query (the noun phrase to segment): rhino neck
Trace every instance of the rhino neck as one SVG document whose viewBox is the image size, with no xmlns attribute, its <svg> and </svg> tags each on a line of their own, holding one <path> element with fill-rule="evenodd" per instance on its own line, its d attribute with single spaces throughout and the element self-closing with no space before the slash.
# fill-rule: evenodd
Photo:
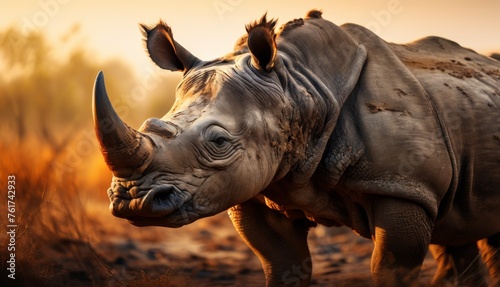
<svg viewBox="0 0 500 287">
<path fill-rule="evenodd" d="M 293 62 L 293 69 L 298 70 L 312 82 L 319 89 L 322 84 L 325 90 L 330 92 L 322 95 L 325 97 L 331 97 L 330 102 L 338 107 L 342 106 L 352 90 L 366 59 L 367 54 L 365 48 L 356 41 L 348 32 L 329 21 L 319 18 L 309 18 L 304 20 L 303 24 L 290 29 L 285 29 L 279 35 L 277 39 L 278 50 L 287 56 Z"/>
<path fill-rule="evenodd" d="M 288 134 L 290 148 L 284 156 L 283 163 L 275 179 L 280 179 L 286 176 L 287 180 L 295 185 L 307 185 L 322 159 L 325 149 L 335 127 L 342 106 L 351 93 L 356 84 L 366 59 L 366 50 L 362 45 L 358 45 L 347 33 L 332 23 L 322 19 L 307 19 L 303 25 L 280 35 L 278 43 L 278 56 L 275 70 L 279 78 L 290 103 L 290 116 L 284 132 Z M 341 47 L 340 51 L 335 47 Z"/>
<path fill-rule="evenodd" d="M 277 180 L 285 176 L 295 184 L 305 183 L 311 176 L 316 168 L 322 153 L 335 125 L 336 106 L 332 100 L 334 96 L 324 85 L 320 79 L 299 67 L 293 67 L 293 60 L 284 54 L 280 54 L 281 61 L 278 73 L 280 78 L 284 84 L 284 89 L 289 105 L 289 115 L 282 127 L 285 139 L 287 136 L 287 148 L 283 158 L 281 167 L 277 175 Z"/>
</svg>

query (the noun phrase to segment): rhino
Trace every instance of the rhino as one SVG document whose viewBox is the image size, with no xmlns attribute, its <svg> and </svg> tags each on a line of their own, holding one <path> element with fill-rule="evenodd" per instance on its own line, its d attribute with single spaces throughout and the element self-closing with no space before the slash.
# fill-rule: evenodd
<svg viewBox="0 0 500 287">
<path fill-rule="evenodd" d="M 431 283 L 435 286 L 450 284 L 481 286 L 500 283 L 500 62 L 442 38 L 428 37 L 403 45 L 388 43 L 364 27 L 353 24 L 338 26 L 323 18 L 320 10 L 312 10 L 303 18 L 295 19 L 276 29 L 277 20 L 264 17 L 245 26 L 247 33 L 238 40 L 233 51 L 212 61 L 201 61 L 175 40 L 170 27 L 161 20 L 156 26 L 141 25 L 150 57 L 160 68 L 183 73 L 172 108 L 162 119 L 150 118 L 137 130 L 126 125 L 115 112 L 107 96 L 102 71 L 96 78 L 93 96 L 94 125 L 103 156 L 114 176 L 108 192 L 111 213 L 137 226 L 162 226 L 176 228 L 227 210 L 236 230 L 261 261 L 268 286 L 307 286 L 311 280 L 312 262 L 307 243 L 308 231 L 315 226 L 347 226 L 363 237 L 374 240 L 374 248 L 371 260 L 373 286 L 411 286 L 417 284 L 422 263 L 429 249 L 437 262 L 437 271 Z"/>
</svg>

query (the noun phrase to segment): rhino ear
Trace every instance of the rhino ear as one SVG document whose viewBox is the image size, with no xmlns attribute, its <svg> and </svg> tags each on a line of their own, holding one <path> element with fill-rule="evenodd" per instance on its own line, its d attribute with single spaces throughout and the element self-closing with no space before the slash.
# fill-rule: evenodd
<svg viewBox="0 0 500 287">
<path fill-rule="evenodd" d="M 266 12 L 260 20 L 246 25 L 246 30 L 248 34 L 248 47 L 252 56 L 252 65 L 256 68 L 265 70 L 270 72 L 273 68 L 277 50 L 275 39 L 276 37 L 274 30 L 277 20 L 273 19 L 267 21 L 266 17 L 267 13 Z"/>
<path fill-rule="evenodd" d="M 187 71 L 201 61 L 184 48 L 174 40 L 171 28 L 161 20 L 154 28 L 150 28 L 142 24 L 140 25 L 145 38 L 146 46 L 151 59 L 160 67 L 172 71 Z"/>
</svg>

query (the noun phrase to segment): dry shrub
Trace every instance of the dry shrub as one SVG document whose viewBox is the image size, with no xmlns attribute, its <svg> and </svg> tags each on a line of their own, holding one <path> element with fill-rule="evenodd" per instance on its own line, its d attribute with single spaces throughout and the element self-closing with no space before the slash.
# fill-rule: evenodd
<svg viewBox="0 0 500 287">
<path fill-rule="evenodd" d="M 13 145 L 0 142 L 0 149 L 3 153 L 0 169 L 2 173 L 2 189 L 8 175 L 14 175 L 16 183 L 15 212 L 17 228 L 16 233 L 16 280 L 8 279 L 7 263 L 10 253 L 6 248 L 10 239 L 3 231 L 0 238 L 2 245 L 0 255 L 2 264 L 0 274 L 0 285 L 17 286 L 76 286 L 185 286 L 185 278 L 170 271 L 158 278 L 148 278 L 145 272 L 128 272 L 123 276 L 117 272 L 95 248 L 95 244 L 104 241 L 121 227 L 117 225 L 106 233 L 102 233 L 101 225 L 106 225 L 99 219 L 100 214 L 88 206 L 85 201 L 99 201 L 99 199 L 91 199 L 95 193 L 89 190 L 105 191 L 107 186 L 89 186 L 78 175 L 78 171 L 59 174 L 53 165 L 66 156 L 62 148 L 58 151 L 48 144 L 33 140 Z M 0 210 L 7 211 L 7 200 L 0 200 Z M 109 185 L 109 176 L 105 176 Z M 2 222 L 3 227 L 8 222 Z"/>
<path fill-rule="evenodd" d="M 52 164 L 65 154 L 58 153 L 51 146 L 35 140 L 29 140 L 16 145 L 0 143 L 3 157 L 0 165 L 2 172 L 2 183 L 6 180 L 8 175 L 14 175 L 16 188 L 15 201 L 16 210 L 15 215 L 16 223 L 18 227 L 16 231 L 16 279 L 8 282 L 21 286 L 32 286 L 35 281 L 40 286 L 66 286 L 74 278 L 87 284 L 109 277 L 109 273 L 102 265 L 89 242 L 89 228 L 86 213 L 81 203 L 79 184 L 74 174 L 68 173 L 64 177 L 56 178 Z M 7 278 L 6 262 L 10 252 L 5 248 L 1 248 L 0 253 L 2 259 L 1 280 L 12 280 Z M 7 201 L 3 200 L 0 203 L 0 210 L 7 211 Z M 2 246 L 7 246 L 9 238 L 2 233 Z M 78 270 L 85 270 L 84 275 Z"/>
</svg>

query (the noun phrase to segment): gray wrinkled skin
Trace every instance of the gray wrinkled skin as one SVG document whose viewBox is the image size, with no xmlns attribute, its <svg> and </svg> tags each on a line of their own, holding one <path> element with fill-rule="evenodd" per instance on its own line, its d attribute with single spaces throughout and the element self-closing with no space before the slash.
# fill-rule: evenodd
<svg viewBox="0 0 500 287">
<path fill-rule="evenodd" d="M 483 286 L 500 283 L 500 126 L 500 63 L 442 38 L 430 37 L 404 45 L 389 44 L 364 28 L 350 23 L 339 27 L 321 18 L 321 12 L 312 10 L 305 18 L 291 21 L 274 34 L 275 22 L 262 19 L 247 26 L 247 34 L 238 41 L 234 52 L 213 61 L 200 61 L 174 40 L 169 27 L 162 22 L 152 29 L 144 26 L 147 47 L 153 61 L 164 69 L 183 72 L 183 78 L 178 87 L 174 107 L 161 119 L 148 119 L 137 132 L 128 127 L 116 116 L 106 95 L 102 73 L 97 77 L 94 95 L 94 119 L 103 154 L 114 175 L 109 191 L 111 213 L 139 226 L 178 227 L 227 210 L 240 235 L 261 259 L 268 286 L 308 286 L 311 274 L 311 261 L 307 243 L 307 229 L 318 224 L 333 226 L 346 225 L 375 243 L 371 266 L 374 286 L 412 286 L 417 284 L 419 270 L 429 247 L 439 266 L 432 285 Z M 489 269 L 490 278 L 483 276 L 479 251 Z"/>
</svg>

